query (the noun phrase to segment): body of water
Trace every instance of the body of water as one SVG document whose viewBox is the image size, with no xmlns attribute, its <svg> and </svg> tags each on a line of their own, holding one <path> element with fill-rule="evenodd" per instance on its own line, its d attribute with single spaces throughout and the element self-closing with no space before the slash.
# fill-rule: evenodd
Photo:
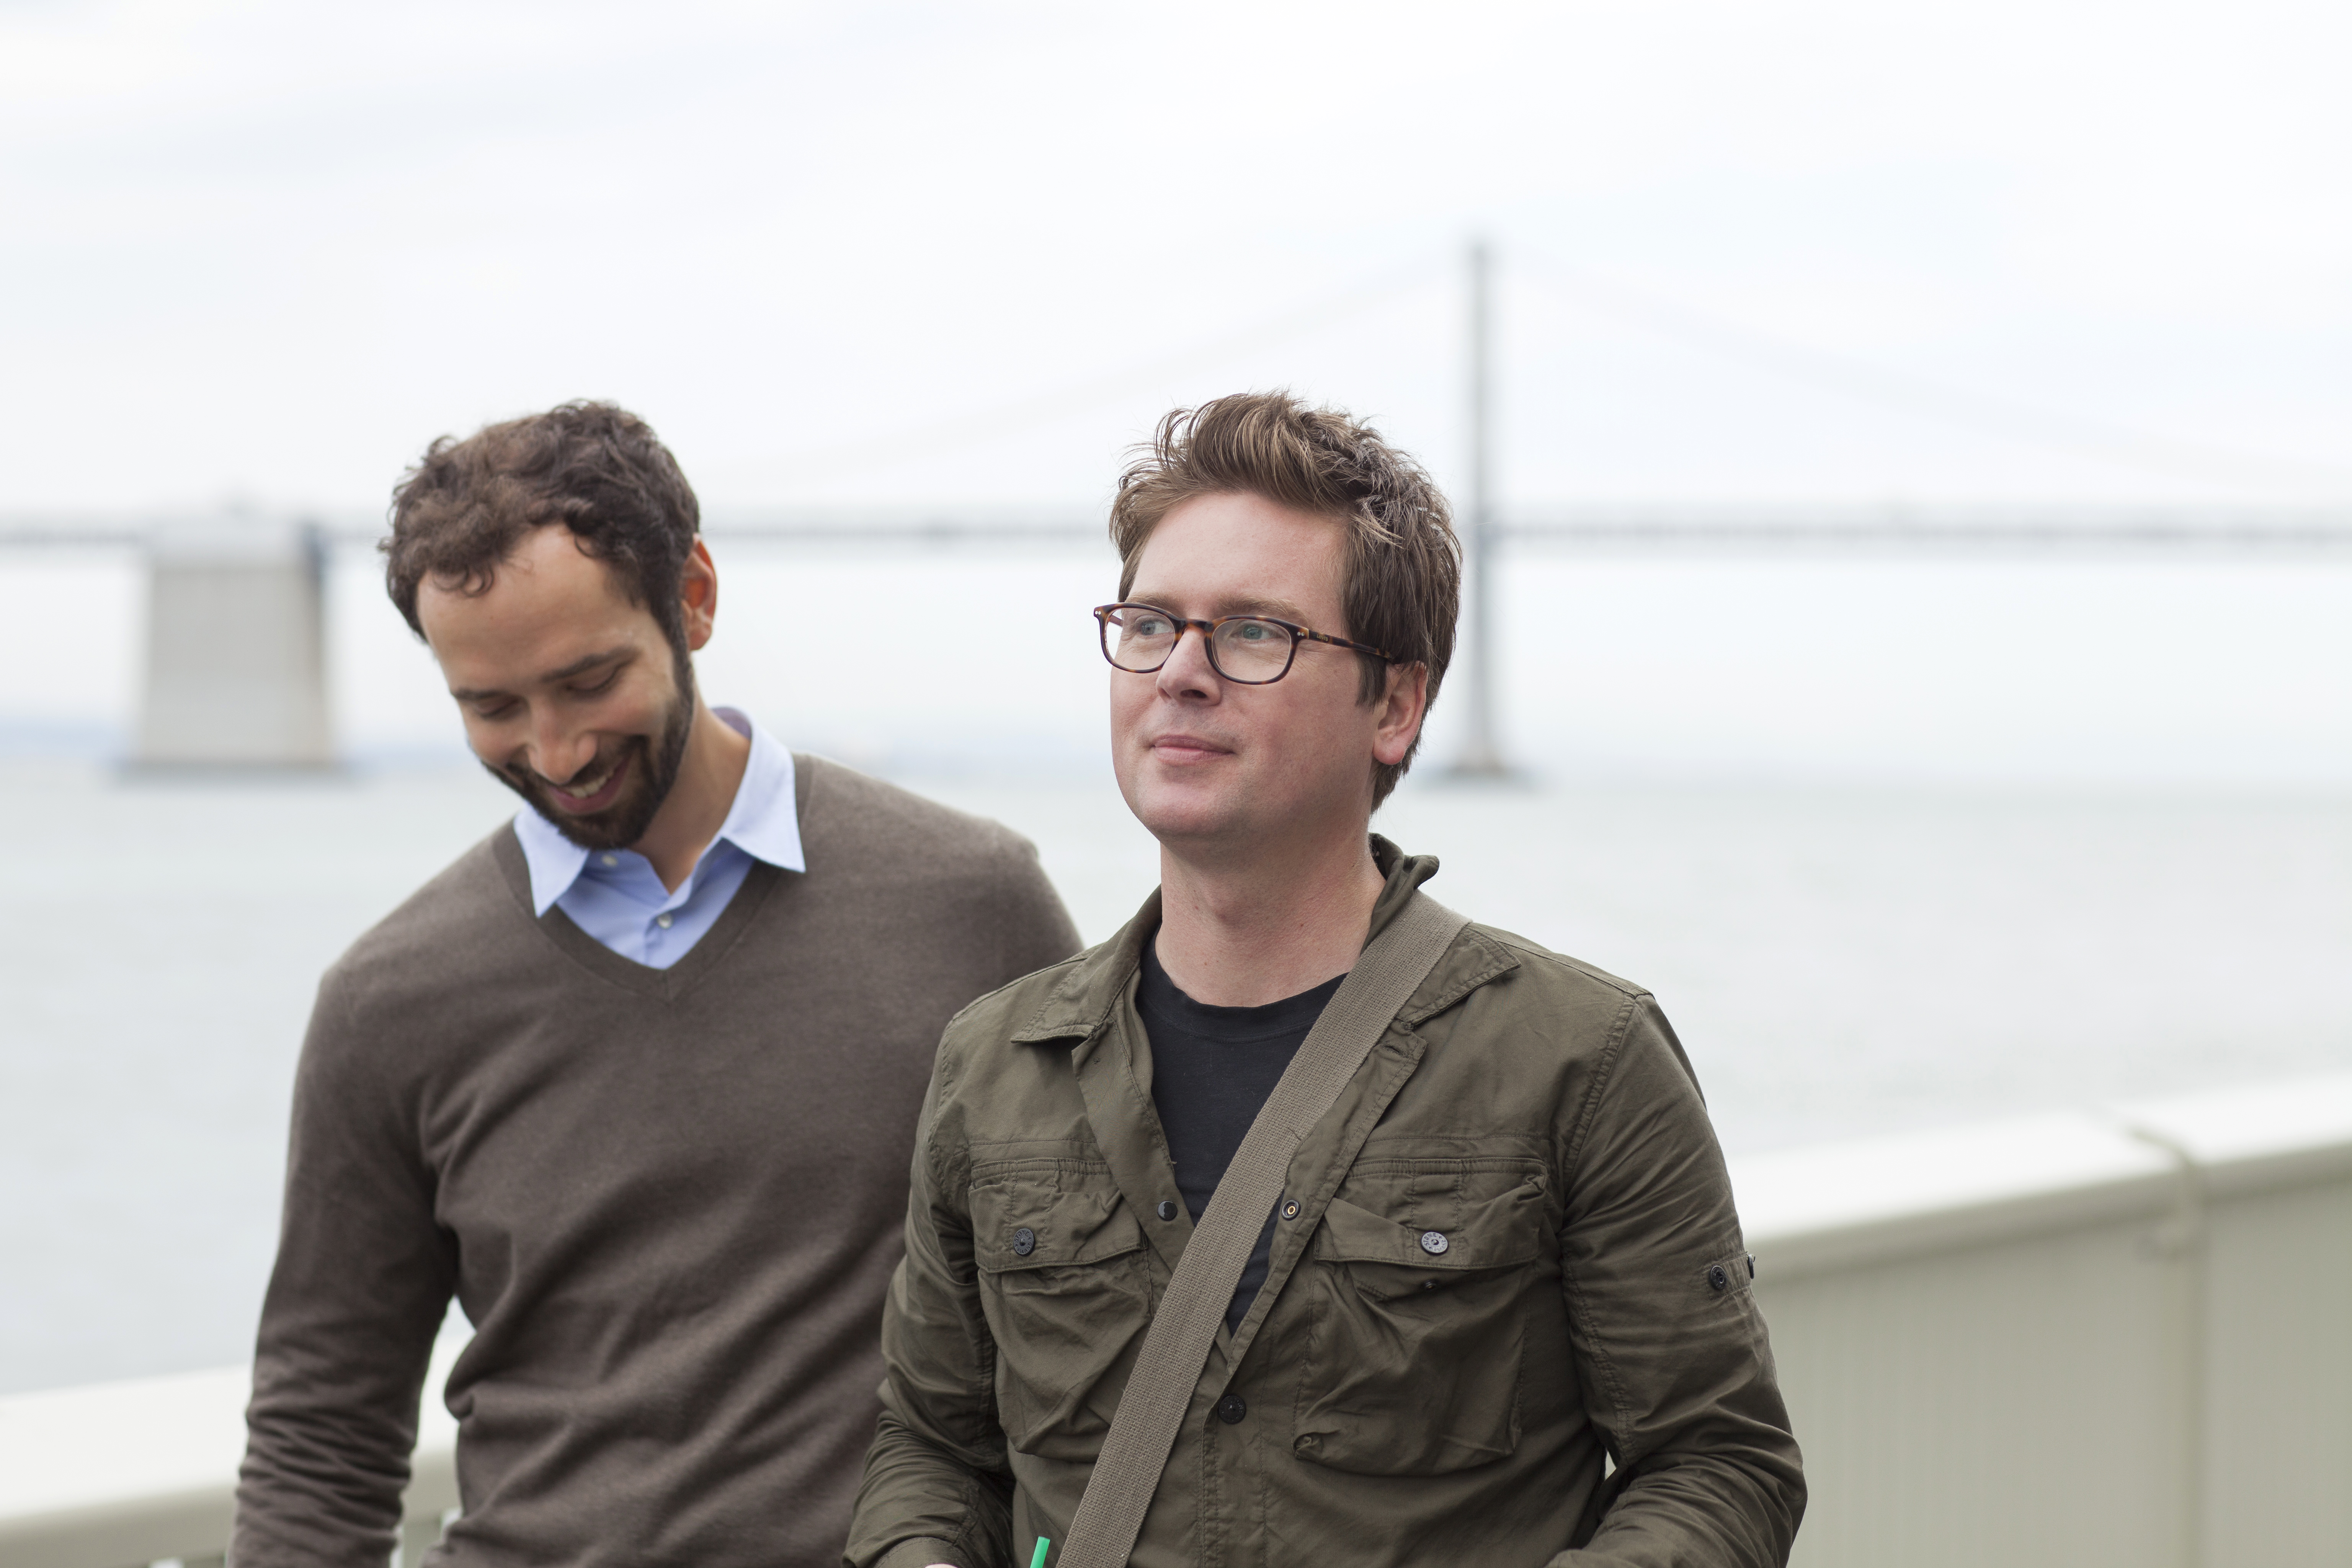
<svg viewBox="0 0 2352 1568">
<path fill-rule="evenodd" d="M 1454 906 L 1653 987 L 1683 1035 L 1728 1146 L 1738 1151 L 2352 1065 L 2352 797 L 2340 793 L 2168 793 L 1556 783 L 1525 789 L 1468 789 L 1410 782 L 1376 824 L 1409 848 L 1444 859 L 1433 892 Z M 246 1357 L 274 1241 L 290 1075 L 317 974 L 352 939 L 513 808 L 496 784 L 463 767 L 378 772 L 328 782 L 167 783 L 125 779 L 91 763 L 0 763 L 0 1392 L 226 1363 Z M 1156 853 L 1102 775 L 901 781 L 1033 837 L 1089 941 L 1115 930 L 1153 883 Z"/>
</svg>

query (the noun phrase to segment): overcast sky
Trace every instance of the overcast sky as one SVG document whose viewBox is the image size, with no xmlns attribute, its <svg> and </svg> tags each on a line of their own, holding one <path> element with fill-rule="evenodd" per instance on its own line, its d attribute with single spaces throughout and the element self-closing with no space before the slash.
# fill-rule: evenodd
<svg viewBox="0 0 2352 1568">
<path fill-rule="evenodd" d="M 0 2 L 0 515 L 204 510 L 228 500 L 380 517 L 388 488 L 432 437 L 580 395 L 616 397 L 654 421 L 717 516 L 791 505 L 1039 506 L 1098 516 L 1122 449 L 1170 405 L 1279 384 L 1371 415 L 1453 486 L 1461 479 L 1465 246 L 1484 234 L 1498 255 L 1498 488 L 1506 503 L 2352 502 L 2352 13 L 2340 5 L 2082 0 L 1652 0 L 1560 5 L 545 5 Z M 1551 767 L 2032 778 L 2352 779 L 2352 573 L 2345 561 L 2236 564 L 2210 559 L 2132 563 L 1519 563 L 1506 580 L 1502 690 L 1512 746 Z M 1098 755 L 1102 680 L 1082 611 L 1112 592 L 1109 559 L 780 559 L 736 551 L 705 684 L 805 742 L 856 755 Z M 123 731 L 136 708 L 142 619 L 135 562 L 16 552 L 0 560 L 0 721 Z M 336 574 L 333 668 L 344 738 L 358 752 L 458 742 L 440 684 L 352 551 Z M 932 667 L 866 668 L 827 656 L 887 601 L 945 618 L 985 603 L 1006 680 L 982 704 Z M 1441 705 L 1432 744 L 1444 752 L 1460 714 Z"/>
<path fill-rule="evenodd" d="M 2344 500 L 2352 497 L 2352 94 L 2343 88 L 2352 12 L 2294 0 L 1464 4 L 548 5 L 0 2 L 0 512 L 258 502 L 370 510 L 425 439 L 573 395 L 617 397 L 656 423 L 714 510 L 813 502 L 1097 502 L 1122 447 L 1167 405 L 1244 385 L 1287 384 L 1370 414 L 1452 478 L 1460 447 L 1461 247 L 1483 232 L 1502 258 L 1500 489 L 1518 505 L 1580 500 Z"/>
</svg>

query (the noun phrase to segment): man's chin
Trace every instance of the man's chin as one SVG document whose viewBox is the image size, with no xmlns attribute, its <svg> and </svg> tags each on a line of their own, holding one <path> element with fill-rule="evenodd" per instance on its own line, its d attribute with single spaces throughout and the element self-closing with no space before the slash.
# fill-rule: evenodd
<svg viewBox="0 0 2352 1568">
<path fill-rule="evenodd" d="M 567 812 L 543 801 L 533 800 L 534 809 L 567 840 L 592 852 L 629 848 L 642 834 L 627 832 L 619 812 L 622 802 L 590 815 Z"/>
<path fill-rule="evenodd" d="M 1143 827 L 1164 845 L 1208 844 L 1245 832 L 1248 815 L 1227 789 L 1172 786 L 1166 781 L 1156 781 L 1128 792 L 1129 810 Z"/>
</svg>

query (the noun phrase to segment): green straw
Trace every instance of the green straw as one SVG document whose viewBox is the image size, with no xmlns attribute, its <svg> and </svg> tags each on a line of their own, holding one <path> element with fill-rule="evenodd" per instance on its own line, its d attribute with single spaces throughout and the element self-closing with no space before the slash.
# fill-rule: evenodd
<svg viewBox="0 0 2352 1568">
<path fill-rule="evenodd" d="M 1049 1538 L 1038 1537 L 1029 1568 L 1044 1568 L 1050 1545 Z"/>
</svg>

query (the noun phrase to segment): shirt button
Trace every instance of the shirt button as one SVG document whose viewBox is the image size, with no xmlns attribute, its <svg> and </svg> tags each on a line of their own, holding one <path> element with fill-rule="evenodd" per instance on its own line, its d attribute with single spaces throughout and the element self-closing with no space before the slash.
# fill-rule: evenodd
<svg viewBox="0 0 2352 1568">
<path fill-rule="evenodd" d="M 1177 1206 L 1173 1201 L 1162 1200 L 1157 1205 L 1155 1213 L 1162 1222 L 1171 1222 L 1176 1217 Z"/>
<path fill-rule="evenodd" d="M 599 857 L 602 865 L 608 868 L 615 867 L 619 864 L 617 855 L 611 853 L 604 853 Z"/>
<path fill-rule="evenodd" d="M 1028 1227 L 1020 1227 L 1013 1233 L 1013 1248 L 1017 1256 L 1027 1257 L 1034 1251 L 1036 1239 L 1034 1231 Z"/>
<path fill-rule="evenodd" d="M 1216 1405 L 1215 1412 L 1219 1418 L 1228 1425 L 1236 1425 L 1244 1419 L 1247 1412 L 1246 1403 L 1239 1394 L 1228 1393 Z"/>
<path fill-rule="evenodd" d="M 1448 1238 L 1442 1233 L 1433 1230 L 1421 1233 L 1418 1239 L 1419 1246 L 1425 1253 L 1433 1257 L 1444 1255 L 1449 1247 Z"/>
<path fill-rule="evenodd" d="M 665 930 L 669 929 L 672 925 L 674 917 L 669 912 L 656 915 L 655 922 L 657 926 Z"/>
</svg>

